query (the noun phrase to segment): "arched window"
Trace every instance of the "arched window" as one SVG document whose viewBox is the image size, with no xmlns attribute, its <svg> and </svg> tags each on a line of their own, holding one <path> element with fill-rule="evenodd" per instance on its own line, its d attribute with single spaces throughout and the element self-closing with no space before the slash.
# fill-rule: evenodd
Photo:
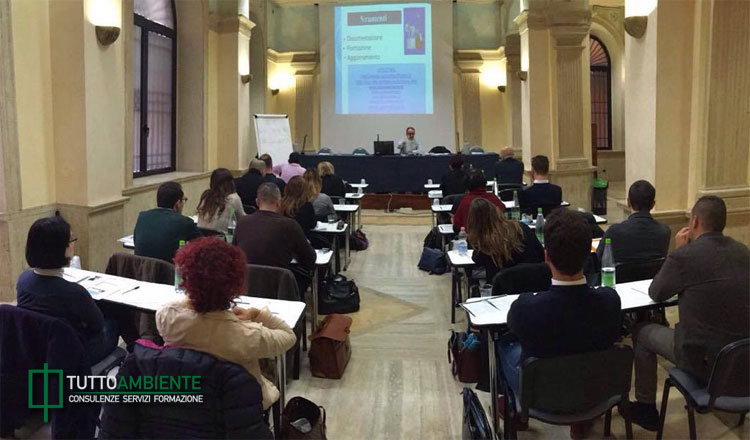
<svg viewBox="0 0 750 440">
<path fill-rule="evenodd" d="M 591 35 L 590 40 L 590 74 L 591 108 L 592 140 L 593 148 L 610 150 L 612 146 L 611 90 L 611 65 L 609 53 L 600 40 Z"/>
<path fill-rule="evenodd" d="M 176 128 L 176 20 L 173 0 L 134 0 L 134 40 L 133 61 L 134 65 L 133 108 L 133 171 L 134 177 L 174 171 L 176 158 L 175 146 Z"/>
</svg>

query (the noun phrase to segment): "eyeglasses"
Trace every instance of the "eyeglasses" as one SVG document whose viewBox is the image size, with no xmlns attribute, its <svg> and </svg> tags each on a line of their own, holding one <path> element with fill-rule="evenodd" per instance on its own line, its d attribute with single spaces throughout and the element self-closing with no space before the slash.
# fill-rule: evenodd
<svg viewBox="0 0 750 440">
<path fill-rule="evenodd" d="M 77 241 L 79 239 L 76 236 L 72 235 L 71 236 L 71 237 L 69 241 L 69 243 L 72 243 Z"/>
<path fill-rule="evenodd" d="M 180 200 L 184 203 L 188 201 L 188 198 L 187 197 L 184 197 Z"/>
</svg>

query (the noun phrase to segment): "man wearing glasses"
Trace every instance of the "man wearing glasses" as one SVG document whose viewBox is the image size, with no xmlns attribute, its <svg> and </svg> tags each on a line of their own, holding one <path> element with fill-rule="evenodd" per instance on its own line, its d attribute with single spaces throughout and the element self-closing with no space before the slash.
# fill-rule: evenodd
<svg viewBox="0 0 750 440">
<path fill-rule="evenodd" d="M 141 212 L 138 217 L 134 232 L 135 255 L 157 258 L 172 263 L 181 239 L 187 241 L 200 236 L 197 226 L 193 220 L 181 214 L 187 199 L 184 195 L 181 185 L 175 182 L 167 182 L 160 185 L 157 192 L 157 208 Z"/>
</svg>

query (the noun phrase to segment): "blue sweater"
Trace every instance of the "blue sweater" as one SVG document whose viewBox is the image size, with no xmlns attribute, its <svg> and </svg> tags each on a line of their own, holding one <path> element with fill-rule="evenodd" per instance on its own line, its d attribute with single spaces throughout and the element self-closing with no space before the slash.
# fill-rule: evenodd
<svg viewBox="0 0 750 440">
<path fill-rule="evenodd" d="M 104 324 L 104 316 L 86 289 L 78 284 L 70 282 L 60 277 L 38 275 L 32 270 L 26 270 L 20 276 L 16 284 L 17 296 L 17 306 L 47 315 L 65 319 L 86 339 L 101 332 Z"/>
</svg>

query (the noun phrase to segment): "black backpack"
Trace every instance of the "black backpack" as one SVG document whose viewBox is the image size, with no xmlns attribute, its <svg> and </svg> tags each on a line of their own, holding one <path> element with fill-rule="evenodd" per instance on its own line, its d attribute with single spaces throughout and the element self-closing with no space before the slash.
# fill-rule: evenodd
<svg viewBox="0 0 750 440">
<path fill-rule="evenodd" d="M 328 277 L 321 281 L 319 285 L 318 302 L 318 312 L 325 315 L 334 313 L 343 314 L 357 312 L 359 309 L 360 298 L 358 288 L 354 282 L 341 275 L 337 275 L 334 277 Z"/>
</svg>

